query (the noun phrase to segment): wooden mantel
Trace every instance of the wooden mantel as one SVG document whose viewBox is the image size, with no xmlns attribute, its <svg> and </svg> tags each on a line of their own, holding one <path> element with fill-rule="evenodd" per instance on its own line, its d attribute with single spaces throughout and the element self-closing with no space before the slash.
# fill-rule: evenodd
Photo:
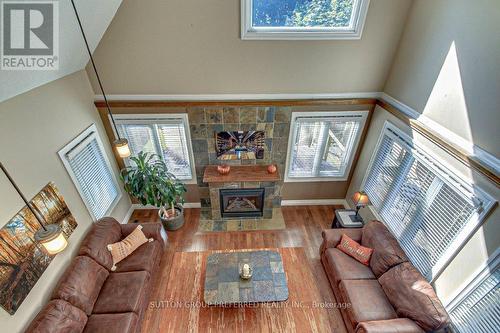
<svg viewBox="0 0 500 333">
<path fill-rule="evenodd" d="M 280 180 L 279 170 L 272 174 L 268 173 L 267 169 L 267 165 L 236 165 L 232 166 L 228 175 L 220 175 L 217 170 L 217 165 L 210 165 L 205 168 L 203 180 L 204 183 L 215 183 L 238 182 L 276 182 Z"/>
</svg>

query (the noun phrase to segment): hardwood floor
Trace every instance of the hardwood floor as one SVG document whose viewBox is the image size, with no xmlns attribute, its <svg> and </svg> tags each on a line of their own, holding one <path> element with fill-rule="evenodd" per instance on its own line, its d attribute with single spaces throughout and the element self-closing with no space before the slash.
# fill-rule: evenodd
<svg viewBox="0 0 500 333">
<path fill-rule="evenodd" d="M 317 308 L 315 312 L 299 311 L 291 312 L 280 309 L 249 309 L 208 308 L 180 309 L 161 302 L 171 300 L 190 301 L 202 299 L 203 273 L 204 260 L 210 251 L 223 250 L 279 248 L 285 261 L 285 253 L 299 259 L 284 262 L 290 290 L 290 301 L 297 300 L 291 290 L 298 290 L 303 301 L 331 304 L 335 303 L 335 299 L 319 258 L 319 249 L 321 242 L 321 230 L 329 228 L 333 217 L 334 206 L 282 207 L 286 230 L 198 233 L 200 209 L 185 209 L 185 224 L 180 230 L 168 233 L 168 247 L 161 262 L 161 267 L 153 286 L 150 307 L 146 312 L 141 332 L 251 332 L 255 331 L 318 332 L 346 332 L 339 310 L 334 308 Z M 157 210 L 135 210 L 129 222 L 159 222 Z M 308 274 L 286 269 L 286 265 L 308 265 Z"/>
</svg>

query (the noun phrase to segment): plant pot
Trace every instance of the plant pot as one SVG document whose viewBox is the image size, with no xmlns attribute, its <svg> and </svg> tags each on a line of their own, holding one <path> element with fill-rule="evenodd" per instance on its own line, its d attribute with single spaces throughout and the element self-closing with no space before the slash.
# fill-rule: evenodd
<svg viewBox="0 0 500 333">
<path fill-rule="evenodd" d="M 179 205 L 177 205 L 176 207 L 175 205 L 176 215 L 172 217 L 168 217 L 162 216 L 161 211 L 160 209 L 158 212 L 159 216 L 163 225 L 166 230 L 170 231 L 174 231 L 182 227 L 184 223 L 184 220 L 183 207 Z"/>
</svg>

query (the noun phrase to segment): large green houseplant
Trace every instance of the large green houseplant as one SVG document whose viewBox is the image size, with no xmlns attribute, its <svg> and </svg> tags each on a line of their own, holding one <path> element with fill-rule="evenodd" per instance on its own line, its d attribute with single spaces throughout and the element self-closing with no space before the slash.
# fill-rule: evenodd
<svg viewBox="0 0 500 333">
<path fill-rule="evenodd" d="M 121 170 L 121 178 L 124 183 L 124 187 L 127 193 L 138 200 L 143 205 L 152 205 L 159 208 L 159 216 L 167 230 L 175 230 L 179 228 L 184 224 L 184 220 L 182 204 L 184 203 L 184 195 L 186 188 L 168 169 L 161 156 L 153 154 L 141 152 L 135 157 L 131 157 L 132 164 Z"/>
</svg>

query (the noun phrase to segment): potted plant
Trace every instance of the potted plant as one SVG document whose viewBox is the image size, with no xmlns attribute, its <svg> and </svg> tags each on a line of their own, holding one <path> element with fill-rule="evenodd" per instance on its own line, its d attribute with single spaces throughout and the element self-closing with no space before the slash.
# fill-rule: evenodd
<svg viewBox="0 0 500 333">
<path fill-rule="evenodd" d="M 167 167 L 161 156 L 154 154 L 140 152 L 137 157 L 129 158 L 134 164 L 121 170 L 121 178 L 124 183 L 124 187 L 127 193 L 138 200 L 143 205 L 152 205 L 159 208 L 159 216 L 164 226 L 168 230 L 178 230 L 184 223 L 184 217 L 183 212 L 184 194 L 187 188 L 173 174 L 169 172 Z"/>
</svg>

